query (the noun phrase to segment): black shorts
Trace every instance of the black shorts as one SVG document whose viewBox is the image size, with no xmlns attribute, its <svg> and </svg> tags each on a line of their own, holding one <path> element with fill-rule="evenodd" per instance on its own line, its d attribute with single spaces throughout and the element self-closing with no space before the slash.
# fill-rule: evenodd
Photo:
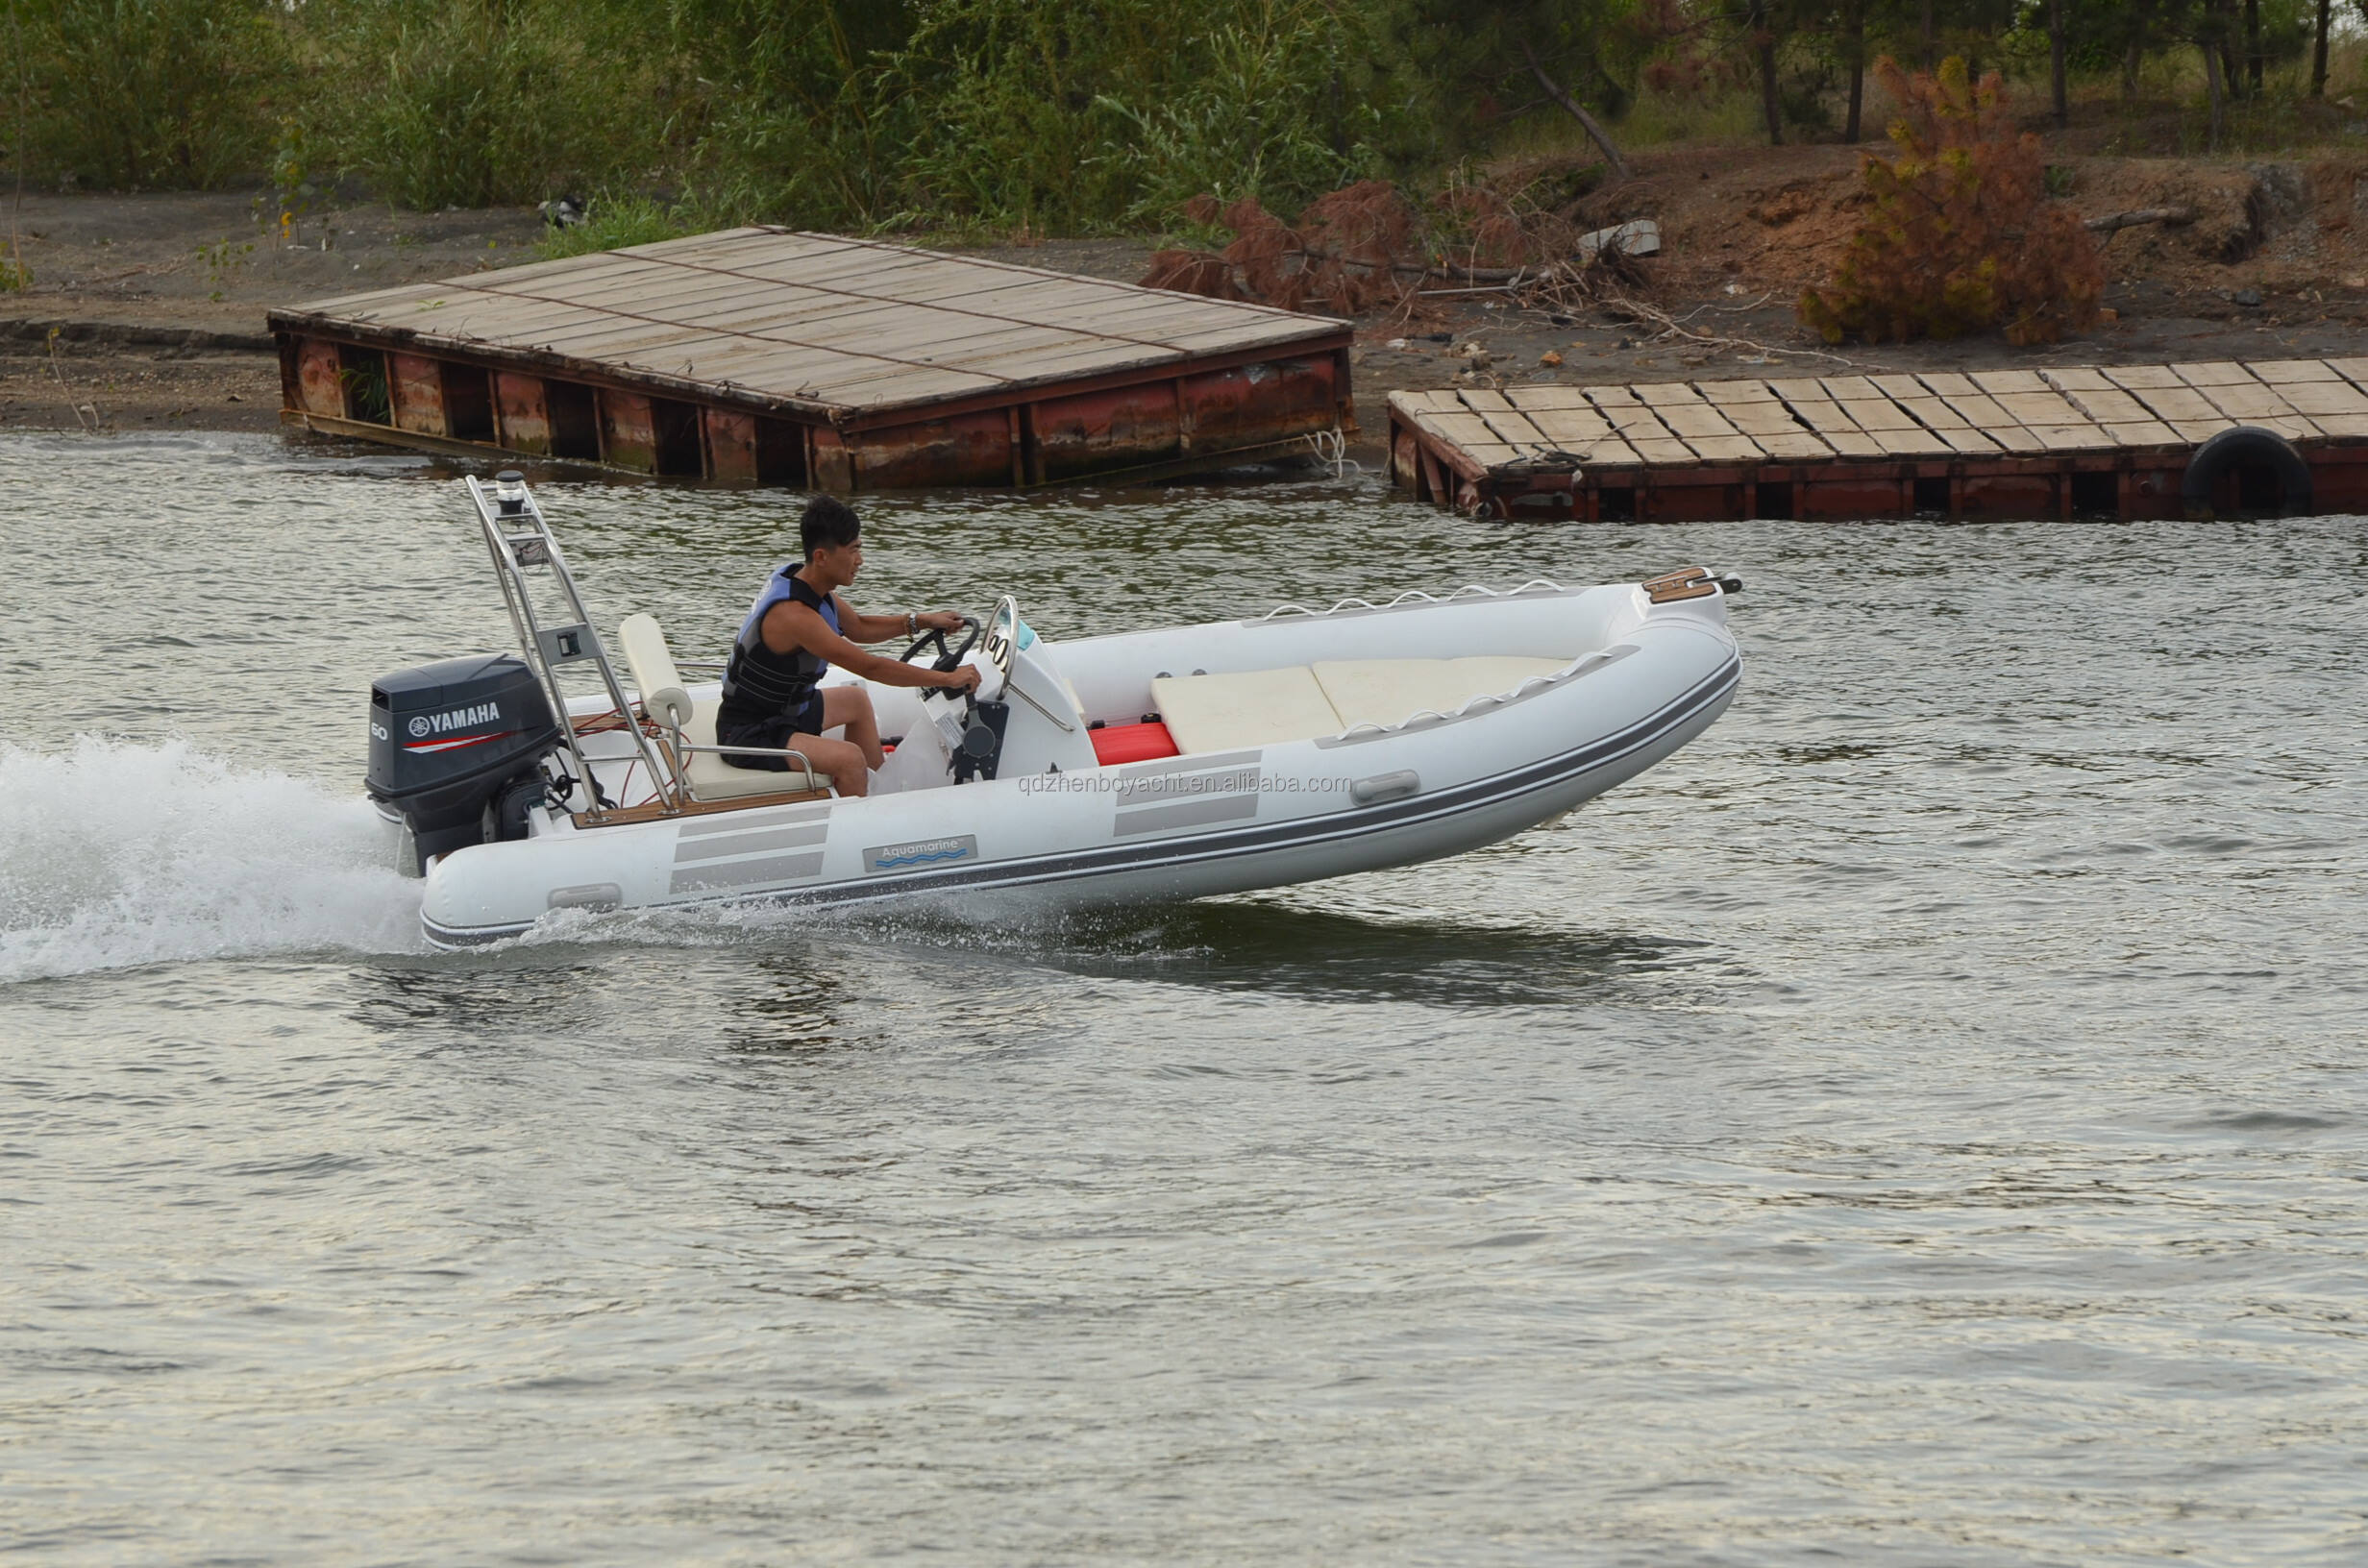
<svg viewBox="0 0 2368 1568">
<path fill-rule="evenodd" d="M 794 711 L 728 726 L 719 725 L 718 743 L 728 747 L 763 747 L 775 755 L 758 756 L 725 753 L 724 760 L 731 766 L 758 771 L 788 772 L 791 766 L 783 753 L 790 738 L 797 735 L 819 736 L 826 724 L 823 696 L 816 690 Z"/>
</svg>

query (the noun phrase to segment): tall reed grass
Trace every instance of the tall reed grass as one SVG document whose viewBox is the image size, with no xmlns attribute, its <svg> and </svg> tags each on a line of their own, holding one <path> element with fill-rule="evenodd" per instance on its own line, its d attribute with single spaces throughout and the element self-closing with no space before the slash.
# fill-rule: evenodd
<svg viewBox="0 0 2368 1568">
<path fill-rule="evenodd" d="M 331 89 L 307 94 L 311 144 L 329 151 L 340 173 L 359 177 L 392 203 L 421 208 L 531 203 L 567 186 L 609 181 L 664 159 L 664 121 L 653 122 L 650 101 L 660 78 L 629 28 L 602 9 L 562 0 L 307 0 L 300 50 L 310 80 Z"/>
<path fill-rule="evenodd" d="M 906 199 L 918 207 L 1006 226 L 1068 229 L 1144 223 L 1202 190 L 1292 207 L 1371 168 L 1386 130 L 1389 72 L 1378 68 L 1373 10 L 1327 0 L 1222 0 L 1188 10 L 1166 0 L 1108 0 L 1095 7 L 1044 5 L 1033 0 L 942 0 L 924 9 L 912 38 L 890 63 L 890 80 L 922 112 L 905 167 Z"/>
<path fill-rule="evenodd" d="M 270 145 L 271 112 L 293 86 L 283 9 L 255 0 L 12 0 L 24 55 L 12 87 L 24 91 L 25 158 L 48 179 L 120 189 L 210 187 L 244 177 L 260 168 Z"/>
</svg>

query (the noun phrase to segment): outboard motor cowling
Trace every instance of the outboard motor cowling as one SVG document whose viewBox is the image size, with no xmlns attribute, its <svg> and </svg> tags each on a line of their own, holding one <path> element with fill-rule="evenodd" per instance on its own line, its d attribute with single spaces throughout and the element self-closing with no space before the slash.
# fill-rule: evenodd
<svg viewBox="0 0 2368 1568">
<path fill-rule="evenodd" d="M 430 857 L 484 841 L 487 805 L 507 786 L 533 773 L 540 758 L 559 742 L 559 731 L 540 682 L 523 658 L 507 653 L 453 659 L 383 676 L 372 685 L 367 791 L 373 798 L 400 812 L 412 830 L 418 870 Z"/>
</svg>

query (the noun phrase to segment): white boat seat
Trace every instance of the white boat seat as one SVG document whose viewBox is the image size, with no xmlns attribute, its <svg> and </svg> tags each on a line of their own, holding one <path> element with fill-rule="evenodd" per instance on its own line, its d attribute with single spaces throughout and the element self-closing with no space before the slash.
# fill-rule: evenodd
<svg viewBox="0 0 2368 1568">
<path fill-rule="evenodd" d="M 712 698 L 694 701 L 685 691 L 661 628 L 653 617 L 637 612 L 619 623 L 618 640 L 645 709 L 653 719 L 678 723 L 685 740 L 693 746 L 714 747 L 720 699 Z M 802 772 L 737 768 L 712 752 L 694 752 L 690 756 L 685 775 L 693 799 L 705 802 L 802 790 L 806 782 Z"/>
<path fill-rule="evenodd" d="M 1455 659 L 1381 659 L 1331 661 L 1262 671 L 1153 679 L 1152 700 L 1180 753 L 1204 753 L 1331 736 L 1361 723 L 1394 725 L 1426 710 L 1452 715 L 1476 697 L 1509 694 L 1526 680 L 1566 669 L 1568 660 L 1508 656 L 1474 656 Z"/>
<path fill-rule="evenodd" d="M 686 777 L 694 799 L 703 802 L 803 790 L 807 786 L 804 774 L 795 770 L 781 772 L 737 767 L 713 752 L 692 752 Z M 695 703 L 693 722 L 683 727 L 684 739 L 694 746 L 715 746 L 720 698 L 705 698 Z M 830 780 L 818 772 L 815 782 L 827 790 Z"/>
<path fill-rule="evenodd" d="M 1452 716 L 1476 697 L 1510 694 L 1525 681 L 1566 669 L 1568 660 L 1506 656 L 1476 656 L 1452 659 L 1382 659 L 1319 662 L 1312 666 L 1314 674 L 1346 728 L 1361 724 L 1393 725 L 1425 710 Z"/>
</svg>

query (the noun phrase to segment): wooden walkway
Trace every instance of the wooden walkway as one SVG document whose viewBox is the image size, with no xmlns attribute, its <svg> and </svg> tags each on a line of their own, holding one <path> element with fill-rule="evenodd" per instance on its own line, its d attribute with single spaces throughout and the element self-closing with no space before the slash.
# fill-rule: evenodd
<svg viewBox="0 0 2368 1568">
<path fill-rule="evenodd" d="M 1352 426 L 1345 322 L 843 236 L 750 228 L 334 299 L 270 315 L 282 350 L 284 413 L 293 424 L 407 444 L 573 458 L 647 472 L 852 490 L 932 484 L 1024 485 L 1090 475 L 1203 466 L 1307 447 L 1308 436 Z"/>
<path fill-rule="evenodd" d="M 1524 507 L 1592 517 L 1867 516 L 1910 513 L 2064 515 L 2108 509 L 2127 516 L 2180 515 L 2180 480 L 2194 447 L 2237 425 L 2267 429 L 2293 442 L 2318 475 L 2321 502 L 2338 500 L 2368 476 L 2368 357 L 2336 359 L 1789 378 L 1592 386 L 1527 385 L 1493 391 L 1395 392 L 1390 396 L 1393 477 L 1442 504 L 1506 515 Z"/>
</svg>

